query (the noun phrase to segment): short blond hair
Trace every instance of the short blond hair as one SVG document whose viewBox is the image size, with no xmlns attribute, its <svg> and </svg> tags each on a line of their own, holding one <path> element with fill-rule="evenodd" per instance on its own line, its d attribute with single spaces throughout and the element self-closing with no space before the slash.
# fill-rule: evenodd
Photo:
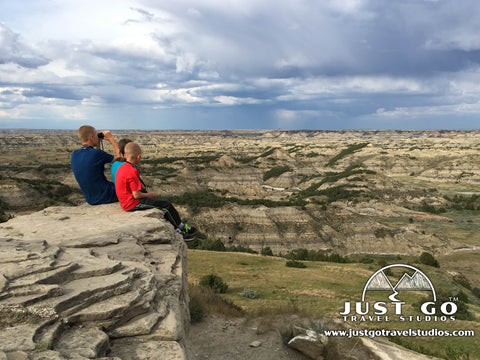
<svg viewBox="0 0 480 360">
<path fill-rule="evenodd" d="M 130 142 L 125 145 L 125 157 L 134 157 L 141 153 L 141 148 L 137 143 L 133 142 Z"/>
<path fill-rule="evenodd" d="M 96 132 L 94 127 L 88 125 L 84 125 L 80 127 L 78 131 L 78 136 L 81 142 L 84 143 L 88 142 L 90 135 L 95 135 L 95 131 Z"/>
</svg>

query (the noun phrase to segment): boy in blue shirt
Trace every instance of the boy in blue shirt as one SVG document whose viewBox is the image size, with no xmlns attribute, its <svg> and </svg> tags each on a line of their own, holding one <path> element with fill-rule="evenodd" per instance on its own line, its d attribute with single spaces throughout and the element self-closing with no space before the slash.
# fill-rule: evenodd
<svg viewBox="0 0 480 360">
<path fill-rule="evenodd" d="M 78 137 L 82 143 L 82 147 L 72 153 L 71 160 L 71 166 L 75 177 L 84 195 L 86 201 L 91 205 L 105 204 L 118 201 L 115 192 L 115 187 L 113 183 L 107 180 L 104 173 L 106 163 L 110 163 L 120 156 L 119 148 L 113 136 L 110 131 L 104 131 L 99 134 L 93 126 L 84 125 L 78 129 Z M 111 155 L 100 149 L 101 138 L 103 138 L 111 143 L 115 152 L 115 156 Z"/>
</svg>

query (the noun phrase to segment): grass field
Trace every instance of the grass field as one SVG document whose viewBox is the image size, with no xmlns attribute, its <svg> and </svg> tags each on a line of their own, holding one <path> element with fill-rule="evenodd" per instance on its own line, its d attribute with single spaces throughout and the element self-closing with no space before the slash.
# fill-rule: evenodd
<svg viewBox="0 0 480 360">
<path fill-rule="evenodd" d="M 429 234 L 446 235 L 449 239 L 457 244 L 458 249 L 450 254 L 442 256 L 437 256 L 441 264 L 442 268 L 462 273 L 468 278 L 473 287 L 480 287 L 480 278 L 478 275 L 480 272 L 480 231 L 480 211 L 470 211 L 466 210 L 460 211 L 450 211 L 440 214 L 454 221 L 414 221 L 419 231 Z M 379 222 L 392 227 L 401 227 L 409 221 L 404 218 L 390 218 L 386 219 L 378 219 Z"/>
<path fill-rule="evenodd" d="M 366 265 L 363 269 L 356 264 L 338 264 L 322 262 L 310 262 L 307 269 L 287 268 L 285 264 L 285 259 L 280 258 L 240 253 L 216 252 L 193 250 L 189 250 L 188 268 L 189 282 L 198 283 L 201 277 L 213 273 L 219 275 L 229 286 L 228 293 L 224 296 L 253 315 L 262 315 L 270 313 L 293 312 L 303 313 L 314 316 L 335 316 L 342 307 L 343 301 L 354 298 L 357 294 L 357 289 L 361 289 L 371 273 Z M 259 293 L 261 297 L 254 301 L 237 295 L 245 288 L 252 289 Z"/>
<path fill-rule="evenodd" d="M 376 264 L 341 264 L 322 262 L 306 262 L 307 269 L 285 267 L 286 260 L 282 258 L 240 253 L 217 252 L 194 250 L 188 250 L 188 266 L 189 282 L 193 285 L 198 284 L 202 276 L 212 274 L 220 276 L 229 287 L 226 293 L 221 295 L 225 299 L 243 309 L 246 317 L 254 317 L 284 314 L 297 314 L 304 317 L 310 317 L 313 321 L 325 317 L 342 319 L 339 312 L 343 311 L 345 301 L 360 301 L 362 290 L 370 276 L 379 268 Z M 433 337 L 411 338 L 405 337 L 397 338 L 396 341 L 414 350 L 440 357 L 455 359 L 480 359 L 480 335 L 473 337 Z M 387 329 L 404 330 L 409 328 L 429 330 L 433 328 L 444 330 L 475 330 L 476 334 L 480 334 L 480 324 L 478 315 L 474 321 L 436 322 L 399 321 L 362 323 L 348 323 L 351 325 L 379 329 Z M 450 281 L 444 270 L 428 267 L 431 282 L 444 284 Z M 412 294 L 405 298 L 405 313 L 421 314 L 411 305 L 423 295 Z M 261 296 L 257 299 L 251 299 L 238 295 L 246 288 L 253 290 Z M 479 310 L 477 306 L 470 305 L 470 309 L 478 314 Z"/>
<path fill-rule="evenodd" d="M 395 176 L 394 178 L 399 182 L 406 185 L 413 186 L 425 189 L 430 189 L 435 188 L 440 192 L 444 194 L 471 193 L 480 193 L 480 186 L 475 184 L 463 183 L 457 183 L 441 181 L 434 181 L 422 179 L 412 176 Z"/>
</svg>

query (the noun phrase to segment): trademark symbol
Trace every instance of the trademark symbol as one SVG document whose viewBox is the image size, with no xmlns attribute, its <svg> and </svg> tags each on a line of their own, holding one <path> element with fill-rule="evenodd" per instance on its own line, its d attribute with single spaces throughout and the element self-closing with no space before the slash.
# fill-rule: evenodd
<svg viewBox="0 0 480 360">
<path fill-rule="evenodd" d="M 449 301 L 456 302 L 460 301 L 459 300 L 459 298 L 457 297 L 449 297 Z"/>
</svg>

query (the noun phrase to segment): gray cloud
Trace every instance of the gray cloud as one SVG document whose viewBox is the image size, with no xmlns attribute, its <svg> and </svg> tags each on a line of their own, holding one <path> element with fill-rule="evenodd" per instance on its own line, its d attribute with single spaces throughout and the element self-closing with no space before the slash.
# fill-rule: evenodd
<svg viewBox="0 0 480 360">
<path fill-rule="evenodd" d="M 466 16 L 471 17 L 480 10 L 480 4 L 473 1 L 461 1 L 461 5 L 453 7 L 447 2 L 419 1 L 385 2 L 386 1 L 358 1 L 358 6 L 350 11 L 343 11 L 331 2 L 310 2 L 302 1 L 278 3 L 262 1 L 256 5 L 251 2 L 237 3 L 226 2 L 224 6 L 211 2 L 179 1 L 161 5 L 161 10 L 171 11 L 183 24 L 186 32 L 180 35 L 186 47 L 206 63 L 213 63 L 223 75 L 231 72 L 257 76 L 289 77 L 327 75 L 362 74 L 431 75 L 439 71 L 456 71 L 478 63 L 479 39 L 476 49 L 474 41 L 480 26 L 478 21 L 460 21 Z"/>
<path fill-rule="evenodd" d="M 10 63 L 14 63 L 22 67 L 29 68 L 36 68 L 49 63 L 49 59 L 40 54 L 29 46 L 23 43 L 20 37 L 20 35 L 15 33 L 5 26 L 4 24 L 0 23 L 0 64 Z"/>
<path fill-rule="evenodd" d="M 41 97 L 53 99 L 74 100 L 82 100 L 85 98 L 79 94 L 75 93 L 74 89 L 65 87 L 56 87 L 48 85 L 41 86 L 43 87 L 29 89 L 22 92 L 22 95 L 26 97 Z"/>
<path fill-rule="evenodd" d="M 361 124 L 370 115 L 379 124 L 387 120 L 415 116 L 419 118 L 457 113 L 470 115 L 479 109 L 480 52 L 479 23 L 475 17 L 480 9 L 480 4 L 472 0 L 459 0 L 453 7 L 449 2 L 412 0 L 386 2 L 382 0 L 360 0 L 340 2 L 332 0 L 316 2 L 301 0 L 280 2 L 271 0 L 220 1 L 210 0 L 201 1 L 185 0 L 166 2 L 139 0 L 135 4 L 119 1 L 114 17 L 106 17 L 97 38 L 94 31 L 87 32 L 90 37 L 83 38 L 81 21 L 77 24 L 78 38 L 56 38 L 55 31 L 31 45 L 12 29 L 13 25 L 0 25 L 0 93 L 5 104 L 26 105 L 39 101 L 42 106 L 49 106 L 56 98 L 62 105 L 84 110 L 109 112 L 122 106 L 138 109 L 138 113 L 155 118 L 154 113 L 175 109 L 180 116 L 195 117 L 202 112 L 225 117 L 225 111 L 242 111 L 265 121 L 266 126 L 286 126 L 296 122 L 313 126 L 317 117 L 341 124 L 351 124 L 356 119 Z M 110 14 L 110 8 L 98 6 L 99 15 Z"/>
</svg>

